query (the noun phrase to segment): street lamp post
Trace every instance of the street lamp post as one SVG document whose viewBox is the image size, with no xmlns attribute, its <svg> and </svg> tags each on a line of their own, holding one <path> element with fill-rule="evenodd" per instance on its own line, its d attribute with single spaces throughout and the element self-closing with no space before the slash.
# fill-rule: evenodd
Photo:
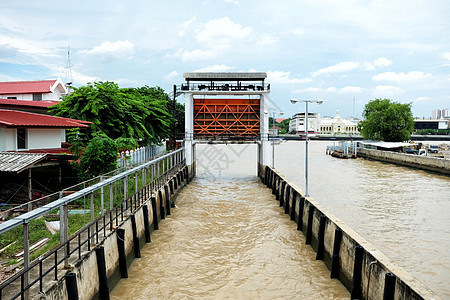
<svg viewBox="0 0 450 300">
<path fill-rule="evenodd" d="M 292 104 L 294 104 L 298 102 L 304 102 L 305 104 L 305 130 L 306 134 L 305 147 L 305 197 L 309 197 L 308 190 L 308 121 L 308 103 L 315 103 L 319 104 L 319 105 L 323 103 L 323 100 L 298 100 L 293 98 L 290 100 Z"/>
<path fill-rule="evenodd" d="M 276 116 L 277 112 L 272 112 L 272 137 L 272 149 L 273 147 L 272 156 L 272 168 L 274 168 L 274 163 L 275 151 L 274 134 L 275 118 L 275 114 Z M 284 115 L 284 112 L 280 112 L 277 114 L 281 115 Z"/>
</svg>

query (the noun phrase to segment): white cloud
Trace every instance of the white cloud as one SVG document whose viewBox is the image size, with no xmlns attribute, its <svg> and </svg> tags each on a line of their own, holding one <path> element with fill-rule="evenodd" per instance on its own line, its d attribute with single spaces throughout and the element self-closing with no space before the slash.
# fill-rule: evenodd
<svg viewBox="0 0 450 300">
<path fill-rule="evenodd" d="M 347 86 L 343 88 L 341 88 L 339 92 L 343 93 L 347 93 L 351 94 L 363 92 L 365 89 L 360 87 L 352 86 Z"/>
<path fill-rule="evenodd" d="M 225 0 L 225 2 L 233 3 L 234 4 L 238 6 L 240 6 L 238 1 L 234 0 Z"/>
<path fill-rule="evenodd" d="M 240 40 L 245 38 L 249 35 L 252 30 L 252 27 L 243 27 L 239 24 L 232 21 L 227 17 L 223 17 L 223 18 L 211 20 L 204 25 L 202 29 L 198 32 L 196 37 L 198 42 L 207 45 L 211 47 L 224 47 L 228 48 L 232 42 L 236 40 Z"/>
<path fill-rule="evenodd" d="M 303 30 L 299 28 L 291 30 L 291 34 L 292 33 L 295 35 L 300 36 L 304 34 L 304 30 Z"/>
<path fill-rule="evenodd" d="M 171 72 L 164 77 L 165 81 L 168 81 L 178 76 L 178 72 L 177 71 L 173 71 Z"/>
<path fill-rule="evenodd" d="M 291 78 L 290 76 L 290 72 L 276 71 L 267 71 L 267 80 L 272 83 L 277 84 L 297 84 L 313 82 L 311 78 Z"/>
<path fill-rule="evenodd" d="M 178 32 L 178 36 L 182 37 L 185 36 L 185 30 L 190 27 L 190 25 L 196 21 L 196 18 L 194 17 L 186 21 L 181 25 L 182 29 Z"/>
<path fill-rule="evenodd" d="M 312 74 L 313 77 L 315 77 L 322 74 L 336 73 L 349 71 L 360 67 L 362 65 L 358 62 L 351 61 L 349 62 L 341 62 L 332 66 L 320 69 Z"/>
<path fill-rule="evenodd" d="M 97 46 L 90 50 L 80 50 L 79 52 L 83 54 L 90 55 L 103 55 L 117 57 L 131 57 L 134 52 L 134 44 L 127 40 L 120 41 L 114 42 L 106 41 Z"/>
<path fill-rule="evenodd" d="M 417 97 L 414 102 L 418 102 L 427 101 L 431 99 L 431 97 L 424 96 L 422 97 Z"/>
<path fill-rule="evenodd" d="M 443 53 L 442 56 L 444 59 L 450 60 L 450 52 L 445 52 L 447 53 Z"/>
<path fill-rule="evenodd" d="M 216 51 L 210 50 L 205 50 L 195 49 L 197 50 L 187 51 L 183 51 L 181 55 L 181 58 L 183 62 L 190 61 L 195 61 L 206 60 L 211 59 L 216 57 L 217 55 Z"/>
<path fill-rule="evenodd" d="M 419 80 L 427 78 L 432 77 L 432 75 L 428 73 L 426 73 L 419 71 L 411 71 L 407 73 L 400 72 L 400 73 L 391 72 L 387 72 L 381 73 L 372 77 L 372 80 L 377 81 L 386 81 L 401 82 L 408 81 Z"/>
<path fill-rule="evenodd" d="M 279 38 L 274 36 L 265 36 L 258 40 L 257 45 L 260 46 L 266 46 L 276 44 L 279 42 Z"/>
<path fill-rule="evenodd" d="M 340 73 L 350 71 L 356 69 L 373 70 L 378 67 L 388 66 L 392 64 L 392 61 L 383 57 L 381 57 L 372 62 L 363 62 L 353 61 L 341 62 L 337 64 L 327 67 L 318 70 L 312 73 L 313 77 L 324 74 L 336 73 Z"/>
<path fill-rule="evenodd" d="M 321 88 L 313 87 L 307 87 L 309 88 L 294 90 L 293 93 L 294 94 L 306 92 L 321 92 L 322 90 Z"/>
<path fill-rule="evenodd" d="M 385 66 L 393 65 L 391 64 L 394 63 L 390 60 L 386 58 L 382 57 L 381 57 L 377 59 L 376 59 L 373 64 L 378 67 Z"/>
<path fill-rule="evenodd" d="M 360 87 L 352 86 L 347 86 L 342 88 L 338 88 L 333 86 L 331 87 L 324 88 L 316 87 L 311 87 L 303 89 L 297 90 L 294 92 L 321 92 L 347 94 L 354 94 L 359 93 L 365 91 L 365 89 Z"/>
<path fill-rule="evenodd" d="M 386 97 L 388 98 L 394 95 L 397 95 L 403 93 L 404 91 L 400 88 L 393 86 L 381 85 L 377 85 L 373 93 L 376 97 Z"/>
<path fill-rule="evenodd" d="M 232 67 L 225 65 L 213 65 L 209 66 L 195 70 L 193 71 L 196 72 L 226 72 L 234 69 L 234 67 Z"/>
<path fill-rule="evenodd" d="M 182 48 L 179 48 L 176 53 L 166 55 L 166 57 L 170 57 L 179 58 L 184 62 L 191 61 L 198 61 L 211 59 L 216 57 L 217 55 L 217 51 L 213 50 L 204 50 L 198 49 L 190 51 Z"/>
</svg>

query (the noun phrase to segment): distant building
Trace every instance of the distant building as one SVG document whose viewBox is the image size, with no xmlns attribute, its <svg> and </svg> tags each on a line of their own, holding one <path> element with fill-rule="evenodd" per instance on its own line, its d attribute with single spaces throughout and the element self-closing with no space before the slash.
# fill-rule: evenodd
<svg viewBox="0 0 450 300">
<path fill-rule="evenodd" d="M 442 109 L 436 109 L 432 111 L 432 119 L 439 119 L 443 118 L 448 117 L 450 116 L 448 110 L 449 109 L 440 108 Z"/>
<path fill-rule="evenodd" d="M 38 101 L 47 100 L 56 101 L 60 101 L 61 96 L 67 94 L 68 90 L 60 78 L 52 80 L 28 81 L 6 82 L 0 82 L 0 98 L 6 99 L 17 100 Z"/>
<path fill-rule="evenodd" d="M 275 126 L 269 129 L 269 136 L 278 136 L 279 132 L 283 129 L 282 128 L 278 126 Z"/>
<path fill-rule="evenodd" d="M 320 133 L 325 134 L 338 134 L 342 133 L 349 134 L 358 134 L 359 132 L 357 128 L 357 124 L 359 120 L 355 119 L 350 120 L 342 118 L 339 113 L 337 109 L 335 117 L 324 117 L 320 122 Z"/>
<path fill-rule="evenodd" d="M 433 118 L 435 119 L 414 119 L 414 129 L 415 131 L 419 130 L 430 129 L 436 130 L 443 129 L 448 129 L 450 124 L 450 122 L 448 119 L 438 118 L 439 119 Z"/>
<path fill-rule="evenodd" d="M 300 134 L 304 134 L 306 133 L 305 122 L 305 114 L 306 113 L 302 112 L 294 115 L 291 120 L 289 124 L 289 132 L 294 132 Z M 318 113 L 310 113 L 309 111 L 308 116 L 308 133 L 319 133 L 320 127 L 320 114 Z"/>
<path fill-rule="evenodd" d="M 11 110 L 0 110 L 0 151 L 19 151 L 44 152 L 58 152 L 62 147 L 62 143 L 66 142 L 65 137 L 65 129 L 72 128 L 88 128 L 90 122 L 66 118 L 45 115 Z"/>
</svg>

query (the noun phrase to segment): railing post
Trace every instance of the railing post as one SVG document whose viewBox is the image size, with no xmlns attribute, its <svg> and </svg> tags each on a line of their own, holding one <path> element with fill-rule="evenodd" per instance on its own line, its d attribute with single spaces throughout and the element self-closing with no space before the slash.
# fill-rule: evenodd
<svg viewBox="0 0 450 300">
<path fill-rule="evenodd" d="M 138 173 L 137 175 L 138 171 L 136 171 L 135 174 L 135 193 L 137 193 L 138 189 Z"/>
<path fill-rule="evenodd" d="M 68 205 L 66 204 L 61 207 L 60 208 L 60 243 L 63 244 L 67 242 L 68 238 Z M 65 261 L 65 266 L 69 266 L 69 258 L 68 260 L 69 251 L 68 246 L 64 247 Z M 60 199 L 63 197 L 63 193 L 59 191 L 59 195 Z"/>
<path fill-rule="evenodd" d="M 114 206 L 113 203 L 113 183 L 111 183 L 109 187 L 110 191 L 110 205 L 109 209 L 112 210 Z"/>
<path fill-rule="evenodd" d="M 95 213 L 94 198 L 94 193 L 91 193 L 90 196 L 90 210 L 91 224 L 94 221 L 95 217 Z M 92 239 L 91 243 L 93 244 L 95 243 L 94 234 L 92 234 Z"/>
<path fill-rule="evenodd" d="M 145 167 L 144 169 L 143 167 L 142 174 L 143 185 L 145 188 L 146 184 L 146 173 L 147 167 Z"/>
<path fill-rule="evenodd" d="M 104 193 L 103 186 L 101 186 L 100 191 L 101 208 L 101 215 L 105 214 L 104 213 Z M 100 182 L 101 182 L 105 179 L 104 178 L 101 174 L 100 178 Z"/>
<path fill-rule="evenodd" d="M 23 277 L 23 283 L 24 281 L 23 287 L 25 288 L 28 286 L 30 277 L 29 272 L 26 270 L 29 268 L 30 262 L 30 253 L 29 232 L 29 223 L 27 222 L 23 224 L 23 232 L 24 252 L 24 269 L 25 271 Z M 27 289 L 23 294 L 23 299 L 28 300 L 29 298 L 29 290 Z"/>
<path fill-rule="evenodd" d="M 124 199 L 125 201 L 128 197 L 128 176 L 125 176 L 124 181 Z"/>
</svg>

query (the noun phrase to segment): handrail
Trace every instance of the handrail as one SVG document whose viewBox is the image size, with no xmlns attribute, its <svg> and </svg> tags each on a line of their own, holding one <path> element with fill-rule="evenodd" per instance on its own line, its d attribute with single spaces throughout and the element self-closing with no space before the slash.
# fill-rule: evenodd
<svg viewBox="0 0 450 300">
<path fill-rule="evenodd" d="M 183 159 L 169 168 L 165 173 L 161 174 L 131 195 L 125 199 L 119 204 L 91 222 L 87 224 L 76 233 L 71 236 L 63 243 L 57 246 L 52 250 L 34 261 L 30 265 L 0 284 L 0 299 L 2 299 L 2 293 L 4 289 L 20 279 L 22 281 L 20 290 L 12 296 L 12 299 L 22 296 L 26 291 L 39 282 L 39 291 L 43 293 L 43 278 L 54 271 L 54 280 L 58 280 L 58 266 L 62 264 L 66 259 L 71 257 L 76 251 L 80 260 L 82 248 L 88 251 L 92 250 L 100 242 L 99 236 L 103 230 L 103 238 L 107 236 L 107 229 L 113 230 L 114 221 L 116 227 L 131 215 L 126 213 L 129 211 L 133 212 L 144 203 L 148 196 L 153 194 L 154 189 L 159 189 L 161 183 L 167 181 L 172 176 L 182 169 L 185 164 L 185 159 Z M 120 179 L 130 174 L 160 161 L 185 149 L 181 148 L 143 165 L 136 167 L 88 188 L 91 192 L 77 194 L 81 197 L 96 190 L 94 187 L 100 188 L 113 182 L 112 178 Z M 23 285 L 23 277 L 34 268 L 39 268 L 39 275 L 31 280 L 27 285 Z M 49 267 L 44 270 L 44 261 L 50 260 L 55 260 Z M 67 254 L 58 255 L 58 251 L 67 246 Z M 69 249 L 71 241 L 77 243 L 73 249 Z M 69 200 L 59 201 L 60 206 L 63 205 Z M 23 220 L 19 219 L 19 224 Z M 87 236 L 81 237 L 87 233 Z M 59 199 L 62 200 L 68 197 Z"/>
<path fill-rule="evenodd" d="M 50 212 L 55 209 L 74 201 L 77 199 L 90 194 L 97 190 L 138 171 L 156 163 L 172 155 L 184 150 L 184 148 L 180 148 L 179 150 L 173 151 L 158 158 L 138 166 L 114 176 L 104 180 L 98 183 L 69 195 L 62 197 L 62 198 L 40 207 L 31 211 L 0 224 L 0 234 L 23 224 L 28 223 L 32 220 Z"/>
</svg>

